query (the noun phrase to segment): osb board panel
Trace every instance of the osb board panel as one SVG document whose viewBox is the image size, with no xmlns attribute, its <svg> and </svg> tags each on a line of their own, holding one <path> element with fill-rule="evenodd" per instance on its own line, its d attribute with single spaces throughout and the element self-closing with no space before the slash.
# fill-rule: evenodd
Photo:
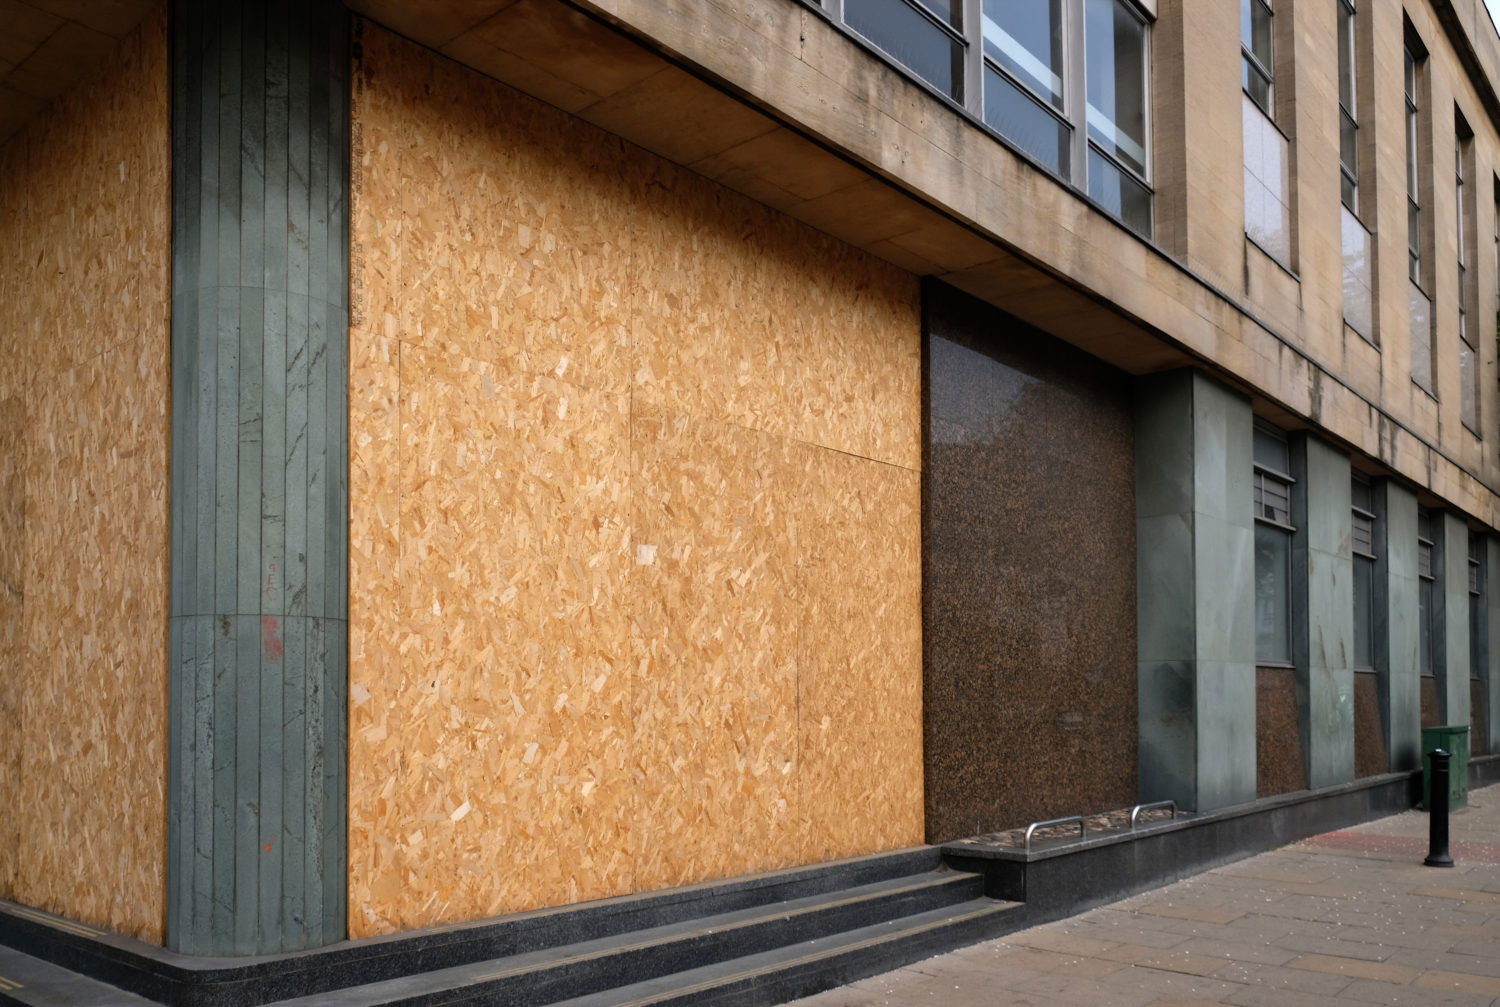
<svg viewBox="0 0 1500 1007">
<path fill-rule="evenodd" d="M 918 316 L 917 285 L 899 280 L 893 268 L 858 250 L 811 231 L 799 222 L 659 161 L 641 214 L 632 313 L 637 395 L 656 406 L 708 416 L 914 469 L 920 463 L 920 347 L 901 333 Z"/>
<path fill-rule="evenodd" d="M 8 249 L 4 272 L 16 278 L 0 300 L 0 385 L 9 390 L 5 469 L 10 480 L 20 472 L 24 529 L 0 555 L 8 595 L 0 605 L 0 646 L 7 655 L 7 694 L 0 697 L 1 734 L 11 739 L 2 792 L 16 836 L 0 872 L 0 895 L 154 942 L 162 940 L 165 836 L 166 550 L 169 246 L 169 163 L 166 12 L 164 7 L 148 18 L 92 75 L 16 137 L 25 156 L 7 160 L 0 244 Z"/>
<path fill-rule="evenodd" d="M 876 466 L 845 454 L 805 449 L 799 455 L 804 483 L 800 504 L 802 569 L 797 597 L 800 603 L 799 731 L 801 813 L 808 833 L 803 859 L 814 861 L 902 845 L 920 835 L 923 794 L 922 725 L 921 542 L 911 529 L 920 527 L 921 491 L 919 472 L 891 466 Z"/>
<path fill-rule="evenodd" d="M 351 574 L 350 929 L 357 937 L 730 875 L 921 842 L 920 607 L 920 352 L 917 283 L 909 276 L 372 26 L 363 26 L 354 107 L 354 321 L 351 336 Z M 836 813 L 835 797 L 863 795 L 854 813 Z"/>
<path fill-rule="evenodd" d="M 20 700 L 24 678 L 15 671 L 24 667 L 24 638 L 22 634 L 22 593 L 25 559 L 24 539 L 25 407 L 20 397 L 0 397 L 0 670 L 0 734 L 0 808 L 19 808 L 21 755 Z M 13 892 L 17 875 L 21 816 L 17 814 L 0 815 L 0 894 Z"/>
</svg>

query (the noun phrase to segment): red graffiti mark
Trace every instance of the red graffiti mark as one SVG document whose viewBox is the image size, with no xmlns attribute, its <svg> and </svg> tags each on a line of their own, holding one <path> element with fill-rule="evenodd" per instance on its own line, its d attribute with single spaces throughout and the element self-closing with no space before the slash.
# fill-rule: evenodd
<svg viewBox="0 0 1500 1007">
<path fill-rule="evenodd" d="M 277 564 L 273 562 L 268 565 L 268 574 L 265 587 L 267 600 L 272 601 L 277 600 L 278 594 L 276 586 L 276 582 Z"/>
<path fill-rule="evenodd" d="M 284 649 L 283 644 L 279 636 L 279 623 L 277 618 L 272 616 L 264 616 L 262 620 L 263 642 L 263 648 L 266 658 L 273 661 L 278 661 L 282 659 Z"/>
<path fill-rule="evenodd" d="M 272 850 L 272 845 L 268 843 L 264 847 L 264 851 L 268 852 Z"/>
</svg>

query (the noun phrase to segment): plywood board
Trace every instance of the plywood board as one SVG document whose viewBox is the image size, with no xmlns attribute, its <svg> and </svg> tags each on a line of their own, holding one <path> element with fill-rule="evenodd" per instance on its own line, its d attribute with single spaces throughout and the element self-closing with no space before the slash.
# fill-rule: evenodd
<svg viewBox="0 0 1500 1007">
<path fill-rule="evenodd" d="M 8 696 L 0 698 L 5 735 L 18 739 L 18 772 L 6 771 L 6 806 L 17 810 L 12 876 L 0 871 L 0 895 L 150 941 L 161 941 L 164 897 L 166 632 L 169 166 L 166 11 L 155 12 L 84 82 L 14 139 L 27 154 L 6 173 L 7 212 L 0 220 L 0 244 L 22 250 L 17 285 L 0 320 L 0 373 L 15 426 L 3 465 L 24 479 L 24 536 L 0 558 L 8 576 L 19 568 L 20 603 L 9 590 L 0 617 L 0 642 L 11 656 Z"/>
<path fill-rule="evenodd" d="M 354 937 L 672 885 L 921 841 L 919 534 L 920 392 L 917 284 L 913 278 L 581 122 L 366 24 L 354 103 L 351 547 L 350 925 Z M 808 624 L 808 608 L 868 631 L 854 644 Z M 838 791 L 868 794 L 868 807 L 850 817 L 831 810 Z M 871 554 L 849 578 L 840 571 L 858 553 Z"/>
<path fill-rule="evenodd" d="M 655 888 L 802 862 L 803 845 L 797 800 L 798 554 L 802 529 L 795 519 L 796 484 L 795 445 L 782 438 L 681 414 L 643 414 L 634 421 L 636 574 L 632 595 L 632 655 L 638 675 L 633 711 L 634 755 L 639 774 L 633 847 L 641 886 Z"/>
<path fill-rule="evenodd" d="M 800 801 L 807 837 L 804 858 L 813 861 L 923 842 L 921 544 L 909 531 L 921 521 L 920 474 L 902 467 L 875 464 L 841 452 L 803 447 L 795 453 L 800 490 L 797 506 L 802 534 L 799 546 L 799 700 Z"/>
<path fill-rule="evenodd" d="M 784 216 L 666 162 L 653 162 L 641 183 L 631 317 L 636 392 L 655 407 L 724 419 L 736 424 L 910 468 L 919 465 L 920 395 L 920 348 L 912 337 L 918 326 L 917 285 L 909 275 Z"/>
</svg>

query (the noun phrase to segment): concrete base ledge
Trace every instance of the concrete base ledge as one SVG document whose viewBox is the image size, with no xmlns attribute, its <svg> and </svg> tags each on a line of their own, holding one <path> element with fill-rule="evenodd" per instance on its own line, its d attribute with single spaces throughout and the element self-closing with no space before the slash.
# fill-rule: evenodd
<svg viewBox="0 0 1500 1007">
<path fill-rule="evenodd" d="M 337 943 L 311 950 L 242 957 L 187 956 L 0 899 L 0 944 L 44 961 L 162 1003 L 208 1007 L 257 1004 L 322 993 L 372 982 L 636 931 L 705 915 L 805 897 L 938 868 L 942 862 L 937 848 L 931 846 L 864 856 L 669 889 Z"/>
<path fill-rule="evenodd" d="M 957 869 L 984 875 L 986 896 L 1024 902 L 1027 927 L 1058 919 L 1315 835 L 1409 810 L 1420 802 L 1422 773 L 1416 771 L 1386 774 L 1326 788 L 1279 795 L 1220 810 L 1076 840 L 1035 844 L 1029 852 L 1005 847 L 950 843 L 942 847 L 945 862 Z M 1500 781 L 1500 755 L 1472 758 L 1470 765 L 1470 787 Z"/>
<path fill-rule="evenodd" d="M 667 890 L 335 944 L 309 951 L 235 958 L 186 956 L 9 902 L 0 901 L 0 944 L 46 962 L 160 1002 L 187 1005 L 235 1005 L 264 1003 L 614 934 L 623 934 L 676 920 L 828 892 L 938 867 L 938 863 L 982 875 L 986 896 L 1025 904 L 1007 915 L 1004 931 L 1036 925 L 1146 890 L 1307 837 L 1413 808 L 1421 795 L 1421 773 L 1393 773 L 1325 789 L 1281 795 L 1230 808 L 1087 838 L 1040 843 L 1028 852 L 1003 847 L 957 844 L 873 855 Z M 1470 764 L 1470 787 L 1500 782 L 1500 755 L 1475 757 Z"/>
</svg>

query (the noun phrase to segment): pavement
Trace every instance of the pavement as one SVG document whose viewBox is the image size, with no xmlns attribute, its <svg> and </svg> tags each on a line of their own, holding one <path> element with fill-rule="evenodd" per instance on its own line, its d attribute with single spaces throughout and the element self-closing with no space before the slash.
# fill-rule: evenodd
<svg viewBox="0 0 1500 1007">
<path fill-rule="evenodd" d="M 1277 1007 L 1390 1004 L 1454 1007 L 1500 1007 L 1500 790 L 1500 784 L 1471 792 L 1469 805 L 1450 816 L 1454 869 L 1425 868 L 1429 816 L 1417 810 L 1315 837 L 1069 918 L 937 957 L 795 1002 L 803 1007 L 930 1004 L 995 1007 L 1105 1007 L 1182 1007 L 1212 1004 Z"/>
</svg>

